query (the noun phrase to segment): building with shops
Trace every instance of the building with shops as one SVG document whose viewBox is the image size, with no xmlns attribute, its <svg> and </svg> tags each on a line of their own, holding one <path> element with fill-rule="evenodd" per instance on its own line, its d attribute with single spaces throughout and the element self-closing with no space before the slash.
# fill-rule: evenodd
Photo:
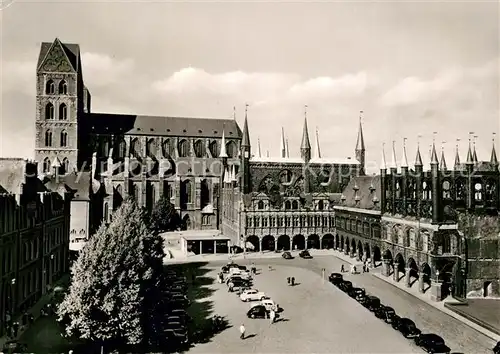
<svg viewBox="0 0 500 354">
<path fill-rule="evenodd" d="M 281 145 L 281 153 L 278 158 L 262 157 L 259 146 L 257 155 L 252 154 L 247 116 L 245 117 L 241 147 L 240 175 L 235 179 L 229 165 L 224 161 L 222 201 L 222 233 L 244 248 L 259 251 L 268 251 L 313 248 L 333 248 L 335 240 L 335 220 L 334 205 L 340 201 L 344 187 L 349 184 L 352 177 L 364 174 L 365 148 L 362 127 L 360 122 L 354 159 L 335 159 L 323 157 L 320 148 L 318 135 L 316 131 L 316 149 L 313 157 L 306 116 L 304 121 L 300 151 L 300 157 L 290 157 L 288 145 L 282 130 Z"/>
<path fill-rule="evenodd" d="M 66 192 L 60 187 L 57 192 L 49 191 L 38 177 L 36 164 L 22 159 L 2 159 L 0 161 L 0 337 L 4 332 L 7 313 L 14 319 L 27 310 L 41 298 L 63 274 L 67 273 L 69 265 L 69 234 L 70 202 L 71 194 Z"/>
<path fill-rule="evenodd" d="M 71 203 L 70 248 L 75 251 L 79 250 L 91 234 L 95 232 L 102 221 L 109 222 L 113 212 L 127 196 L 133 196 L 140 205 L 150 210 L 156 201 L 163 196 L 168 197 L 182 218 L 185 229 L 218 229 L 219 191 L 221 171 L 221 160 L 219 156 L 223 142 L 228 166 L 238 173 L 241 131 L 234 119 L 220 119 L 142 116 L 138 115 L 91 113 L 91 95 L 84 83 L 79 45 L 63 43 L 57 38 L 53 42 L 41 44 L 37 66 L 36 95 L 36 129 L 35 158 L 38 163 L 38 173 L 47 181 L 54 180 L 57 171 L 57 185 L 63 183 L 67 189 L 77 191 Z M 53 188 L 53 184 L 49 182 L 48 187 Z"/>
</svg>

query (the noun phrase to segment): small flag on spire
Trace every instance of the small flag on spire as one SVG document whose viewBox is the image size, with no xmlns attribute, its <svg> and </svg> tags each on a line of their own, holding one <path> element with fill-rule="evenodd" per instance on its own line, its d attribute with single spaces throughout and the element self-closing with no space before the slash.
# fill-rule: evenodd
<svg viewBox="0 0 500 354">
<path fill-rule="evenodd" d="M 233 106 L 233 119 L 236 120 L 236 108 L 237 107 Z"/>
</svg>

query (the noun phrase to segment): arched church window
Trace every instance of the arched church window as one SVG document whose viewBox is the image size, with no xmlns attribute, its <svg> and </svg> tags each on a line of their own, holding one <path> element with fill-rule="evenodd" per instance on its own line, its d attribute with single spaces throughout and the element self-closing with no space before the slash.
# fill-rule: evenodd
<svg viewBox="0 0 500 354">
<path fill-rule="evenodd" d="M 280 183 L 285 184 L 290 184 L 292 180 L 292 172 L 288 170 L 285 170 L 281 172 L 279 177 L 280 179 Z"/>
<path fill-rule="evenodd" d="M 219 151 L 218 144 L 216 140 L 215 140 L 211 142 L 210 141 L 209 147 L 210 153 L 214 159 L 219 157 Z"/>
<path fill-rule="evenodd" d="M 54 119 L 54 108 L 53 104 L 49 102 L 45 107 L 45 118 L 48 119 Z"/>
<path fill-rule="evenodd" d="M 60 173 L 62 175 L 67 174 L 69 171 L 69 160 L 66 158 L 64 158 L 61 165 L 59 174 Z"/>
<path fill-rule="evenodd" d="M 293 200 L 292 203 L 292 208 L 293 210 L 297 210 L 299 209 L 299 205 L 297 200 Z"/>
<path fill-rule="evenodd" d="M 61 80 L 58 87 L 58 93 L 61 94 L 67 94 L 67 84 L 65 80 Z"/>
<path fill-rule="evenodd" d="M 117 145 L 117 155 L 118 159 L 124 159 L 126 154 L 126 143 L 124 139 L 122 138 L 120 138 Z"/>
<path fill-rule="evenodd" d="M 450 182 L 448 181 L 444 181 L 442 184 L 442 195 L 443 199 L 451 199 L 451 189 Z"/>
<path fill-rule="evenodd" d="M 481 183 L 475 183 L 474 188 L 475 194 L 475 200 L 478 201 L 482 201 L 483 199 L 483 188 Z"/>
<path fill-rule="evenodd" d="M 54 94 L 55 92 L 55 84 L 53 80 L 48 80 L 46 84 L 46 94 Z"/>
<path fill-rule="evenodd" d="M 228 157 L 233 158 L 237 157 L 236 145 L 235 144 L 233 141 L 228 141 L 230 142 L 226 143 L 226 152 L 228 156 Z"/>
<path fill-rule="evenodd" d="M 204 141 L 202 140 L 197 140 L 194 145 L 195 156 L 199 158 L 201 158 L 205 157 L 205 148 Z"/>
<path fill-rule="evenodd" d="M 137 158 L 141 156 L 141 152 L 140 143 L 138 139 L 139 138 L 134 138 L 131 140 L 130 151 L 131 155 L 132 155 Z"/>
<path fill-rule="evenodd" d="M 257 204 L 257 209 L 259 210 L 263 210 L 264 208 L 264 202 L 261 200 L 259 200 Z"/>
<path fill-rule="evenodd" d="M 151 158 L 156 156 L 156 144 L 154 139 L 152 138 L 148 140 L 146 147 L 146 155 Z"/>
<path fill-rule="evenodd" d="M 60 134 L 60 146 L 62 147 L 66 147 L 68 144 L 68 136 L 67 132 L 63 130 Z"/>
<path fill-rule="evenodd" d="M 51 147 L 52 145 L 52 132 L 49 130 L 48 129 L 45 133 L 45 146 L 47 147 Z"/>
<path fill-rule="evenodd" d="M 65 103 L 61 103 L 59 107 L 59 120 L 67 120 L 67 107 Z"/>
<path fill-rule="evenodd" d="M 188 141 L 184 139 L 178 143 L 178 147 L 179 157 L 188 157 L 188 151 L 189 153 L 188 145 Z"/>
<path fill-rule="evenodd" d="M 206 179 L 205 179 L 201 181 L 200 188 L 201 188 L 200 193 L 200 203 L 202 208 L 210 204 L 210 190 L 209 185 Z"/>
<path fill-rule="evenodd" d="M 290 210 L 291 208 L 291 203 L 288 199 L 286 202 L 285 200 L 285 210 Z"/>
<path fill-rule="evenodd" d="M 46 173 L 50 172 L 50 165 L 51 165 L 50 161 L 48 157 L 46 157 L 45 159 L 44 157 L 43 164 L 43 172 Z"/>
</svg>

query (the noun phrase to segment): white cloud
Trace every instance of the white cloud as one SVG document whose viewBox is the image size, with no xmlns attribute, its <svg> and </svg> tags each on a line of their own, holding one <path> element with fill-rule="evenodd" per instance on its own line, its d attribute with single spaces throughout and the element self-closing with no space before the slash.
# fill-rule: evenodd
<svg viewBox="0 0 500 354">
<path fill-rule="evenodd" d="M 2 61 L 0 71 L 0 83 L 2 92 L 9 91 L 16 91 L 31 95 L 35 95 L 35 83 L 36 61 Z"/>
</svg>

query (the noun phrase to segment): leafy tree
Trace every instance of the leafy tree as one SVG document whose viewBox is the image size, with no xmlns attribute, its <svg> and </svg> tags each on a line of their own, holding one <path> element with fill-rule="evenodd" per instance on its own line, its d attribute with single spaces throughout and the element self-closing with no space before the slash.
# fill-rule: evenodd
<svg viewBox="0 0 500 354">
<path fill-rule="evenodd" d="M 159 307 L 163 298 L 162 288 L 163 262 L 164 255 L 162 238 L 150 231 L 146 222 L 146 215 L 132 199 L 127 199 L 113 215 L 113 220 L 107 227 L 103 224 L 82 250 L 72 269 L 72 281 L 68 293 L 58 309 L 59 320 L 65 325 L 66 336 L 82 339 L 109 347 L 119 347 L 123 345 L 145 345 L 154 343 L 161 337 L 163 312 Z"/>
<path fill-rule="evenodd" d="M 177 230 L 182 226 L 182 222 L 179 215 L 175 209 L 174 205 L 166 198 L 164 197 L 157 201 L 153 209 L 150 217 L 151 229 L 160 232 L 169 231 L 173 231 Z"/>
</svg>

